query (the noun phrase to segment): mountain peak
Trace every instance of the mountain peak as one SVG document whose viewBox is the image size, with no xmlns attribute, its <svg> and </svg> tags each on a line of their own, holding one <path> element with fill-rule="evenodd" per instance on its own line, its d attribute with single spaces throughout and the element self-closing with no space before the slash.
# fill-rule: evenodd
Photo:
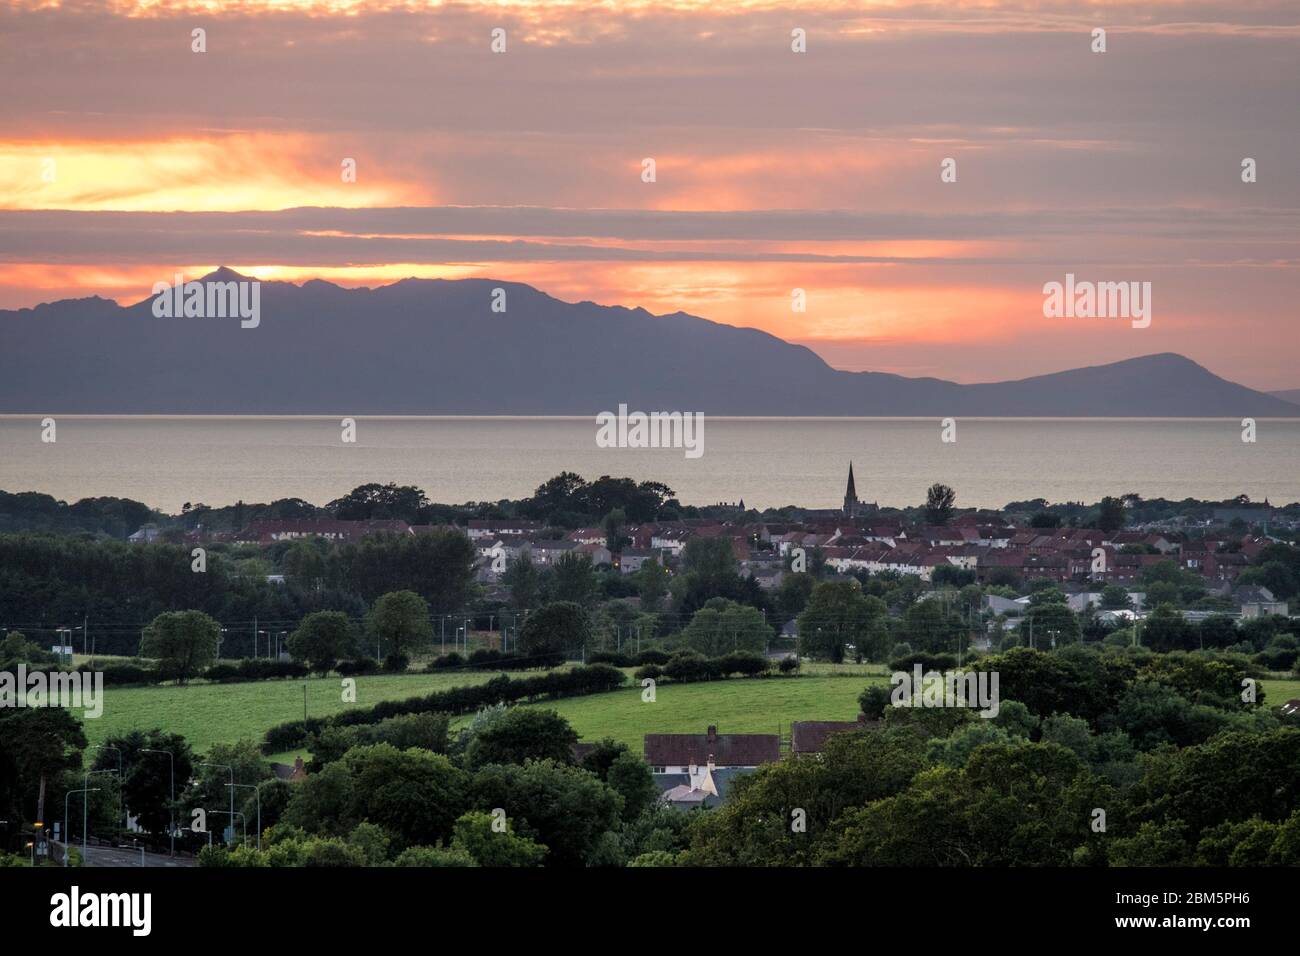
<svg viewBox="0 0 1300 956">
<path fill-rule="evenodd" d="M 199 281 L 207 282 L 212 281 L 218 282 L 241 281 L 249 281 L 250 277 L 241 274 L 226 266 L 222 265 L 211 273 L 202 277 Z"/>
</svg>

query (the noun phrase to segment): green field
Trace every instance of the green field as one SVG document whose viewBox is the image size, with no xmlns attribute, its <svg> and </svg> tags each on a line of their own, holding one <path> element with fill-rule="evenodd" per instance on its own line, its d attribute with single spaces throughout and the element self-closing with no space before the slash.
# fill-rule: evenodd
<svg viewBox="0 0 1300 956">
<path fill-rule="evenodd" d="M 105 688 L 102 717 L 83 721 L 89 745 L 96 745 L 108 737 L 134 729 L 148 730 L 157 727 L 183 735 L 197 752 L 204 752 L 214 743 L 230 743 L 246 737 L 258 742 L 271 725 L 303 717 L 305 684 L 308 716 L 326 716 L 354 707 L 366 707 L 385 700 L 417 696 L 452 687 L 481 683 L 496 675 L 489 672 L 458 672 L 445 674 L 370 675 L 356 678 L 356 704 L 344 704 L 341 699 L 340 677 L 264 681 L 232 684 L 194 684 L 182 687 L 173 685 L 146 687 Z"/>
<path fill-rule="evenodd" d="M 881 667 L 814 665 L 803 676 L 658 685 L 656 703 L 643 703 L 639 686 L 609 693 L 537 704 L 564 715 L 584 741 L 610 736 L 640 751 L 644 733 L 701 733 L 712 723 L 723 733 L 780 733 L 786 738 L 793 720 L 855 720 L 858 696 L 867 683 L 884 683 L 887 675 Z M 102 718 L 84 721 L 90 745 L 129 730 L 159 727 L 184 735 L 198 753 L 215 743 L 229 743 L 245 737 L 259 742 L 268 727 L 303 715 L 303 685 L 307 685 L 307 711 L 310 716 L 330 715 L 355 706 L 420 695 L 454 686 L 481 683 L 496 675 L 491 672 L 460 672 L 445 674 L 374 675 L 357 678 L 357 704 L 342 703 L 339 678 L 149 687 L 107 688 Z M 1261 680 L 1269 707 L 1300 696 L 1300 680 Z M 293 759 L 290 752 L 274 759 Z"/>
<path fill-rule="evenodd" d="M 627 744 L 634 752 L 640 753 L 645 733 L 703 733 L 710 724 L 717 726 L 719 733 L 778 733 L 787 738 L 793 720 L 855 720 L 859 711 L 857 697 L 868 683 L 885 683 L 883 677 L 832 676 L 809 676 L 658 685 L 655 703 L 643 702 L 641 687 L 590 696 L 530 705 L 555 711 L 567 719 L 583 740 L 596 740 L 607 736 Z"/>
</svg>

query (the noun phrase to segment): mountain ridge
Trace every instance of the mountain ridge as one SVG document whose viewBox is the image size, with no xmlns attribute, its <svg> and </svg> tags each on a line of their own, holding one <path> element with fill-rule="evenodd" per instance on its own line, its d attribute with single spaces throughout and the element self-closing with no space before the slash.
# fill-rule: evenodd
<svg viewBox="0 0 1300 956">
<path fill-rule="evenodd" d="M 565 302 L 527 284 L 489 279 L 402 279 L 383 286 L 346 288 L 319 278 L 297 283 L 251 279 L 224 266 L 194 282 L 260 281 L 259 327 L 241 328 L 238 318 L 155 318 L 151 296 L 123 307 L 97 296 L 61 300 L 0 314 L 0 412 L 86 414 L 593 414 L 627 404 L 631 409 L 699 411 L 715 415 L 795 416 L 1184 417 L 1300 416 L 1300 405 L 1223 379 L 1189 358 L 1168 352 L 998 382 L 961 384 L 937 378 L 836 370 L 809 348 L 754 328 L 731 326 L 681 311 L 655 315 L 642 308 Z M 493 289 L 505 289 L 506 312 L 491 312 Z"/>
</svg>

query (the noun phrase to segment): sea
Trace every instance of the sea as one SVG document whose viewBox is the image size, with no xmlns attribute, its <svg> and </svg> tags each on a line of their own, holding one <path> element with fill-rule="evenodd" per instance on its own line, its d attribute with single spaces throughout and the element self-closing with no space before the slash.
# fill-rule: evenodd
<svg viewBox="0 0 1300 956">
<path fill-rule="evenodd" d="M 684 504 L 740 503 L 750 507 L 840 507 L 851 462 L 860 501 L 895 507 L 921 504 L 930 485 L 940 481 L 956 489 L 958 507 L 996 507 L 1026 499 L 1096 502 L 1103 496 L 1136 493 L 1144 497 L 1224 499 L 1242 495 L 1280 505 L 1300 500 L 1300 419 L 1259 419 L 1251 442 L 1240 419 L 1171 419 L 813 418 L 708 418 L 698 458 L 681 448 L 599 447 L 594 417 L 363 417 L 355 419 L 354 441 L 347 441 L 340 417 L 176 416 L 53 416 L 53 435 L 41 416 L 0 416 L 0 491 L 39 491 L 67 501 L 100 495 L 130 498 L 174 514 L 187 503 L 216 506 L 297 496 L 319 506 L 368 481 L 417 485 L 435 502 L 491 501 L 528 496 L 546 479 L 567 470 L 590 480 L 606 475 L 665 482 Z"/>
</svg>

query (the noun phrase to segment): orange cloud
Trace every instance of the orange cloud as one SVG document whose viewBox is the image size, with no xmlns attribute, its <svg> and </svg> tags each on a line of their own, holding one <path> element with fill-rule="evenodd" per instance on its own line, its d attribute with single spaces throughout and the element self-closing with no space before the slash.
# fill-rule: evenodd
<svg viewBox="0 0 1300 956">
<path fill-rule="evenodd" d="M 426 202 L 431 197 L 428 188 L 374 177 L 381 164 L 367 164 L 364 157 L 349 156 L 320 138 L 300 134 L 244 133 L 192 138 L 125 142 L 87 141 L 74 142 L 0 141 L 0 208 L 149 211 L 185 210 L 196 211 L 272 210 L 307 205 L 354 207 Z M 343 158 L 357 159 L 359 170 L 356 182 L 343 183 L 341 174 Z"/>
</svg>

